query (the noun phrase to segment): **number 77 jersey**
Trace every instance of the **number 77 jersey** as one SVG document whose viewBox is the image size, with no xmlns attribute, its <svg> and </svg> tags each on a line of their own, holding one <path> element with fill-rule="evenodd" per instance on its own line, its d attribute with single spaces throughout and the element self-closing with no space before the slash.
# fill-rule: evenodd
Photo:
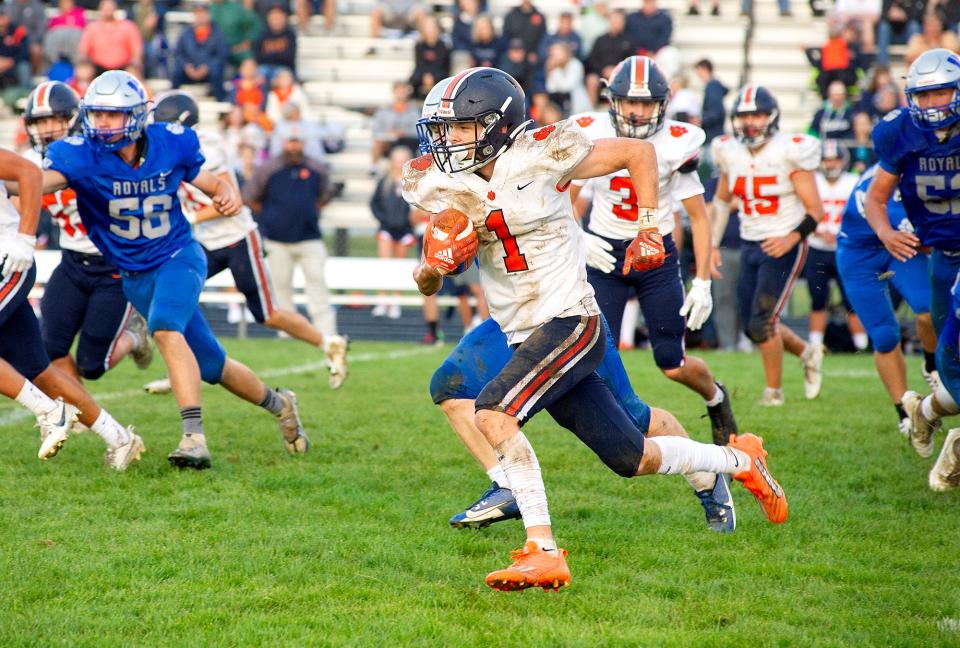
<svg viewBox="0 0 960 648">
<path fill-rule="evenodd" d="M 73 136 L 54 142 L 48 147 L 43 167 L 62 174 L 76 194 L 79 214 L 90 238 L 106 259 L 123 270 L 141 272 L 157 267 L 192 241 L 191 226 L 182 213 L 177 193 L 180 182 L 194 180 L 204 162 L 196 133 L 177 124 L 150 124 L 140 136 L 146 139 L 142 163 L 135 168 L 110 152 L 97 152 L 83 137 Z"/>
<path fill-rule="evenodd" d="M 743 143 L 727 134 L 714 139 L 711 145 L 713 161 L 726 176 L 730 193 L 740 201 L 740 235 L 744 240 L 755 241 L 785 235 L 796 228 L 804 219 L 805 210 L 796 193 L 791 178 L 796 171 L 815 171 L 820 163 L 820 141 L 807 135 L 794 135 L 778 132 L 766 142 L 760 150 L 753 152 Z"/>
</svg>

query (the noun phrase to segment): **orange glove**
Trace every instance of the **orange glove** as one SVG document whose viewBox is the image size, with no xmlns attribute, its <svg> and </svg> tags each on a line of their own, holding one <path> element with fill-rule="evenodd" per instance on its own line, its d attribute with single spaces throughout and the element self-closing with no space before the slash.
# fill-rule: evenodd
<svg viewBox="0 0 960 648">
<path fill-rule="evenodd" d="M 640 231 L 637 236 L 629 245 L 626 251 L 624 265 L 622 271 L 624 275 L 628 275 L 631 270 L 642 272 L 658 268 L 664 264 L 666 255 L 662 236 L 657 229 Z"/>
<path fill-rule="evenodd" d="M 465 236 L 458 238 L 469 226 L 469 221 L 456 222 L 443 240 L 434 235 L 434 227 L 428 227 L 424 237 L 423 254 L 425 263 L 440 274 L 445 275 L 455 271 L 464 261 L 472 261 L 478 249 L 478 240 L 476 232 L 470 227 L 470 232 Z"/>
</svg>

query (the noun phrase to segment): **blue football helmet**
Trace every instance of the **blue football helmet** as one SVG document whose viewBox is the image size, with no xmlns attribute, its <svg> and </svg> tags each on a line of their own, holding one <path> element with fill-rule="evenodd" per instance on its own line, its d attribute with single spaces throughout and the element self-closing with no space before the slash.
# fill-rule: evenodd
<svg viewBox="0 0 960 648">
<path fill-rule="evenodd" d="M 927 50 L 915 60 L 908 71 L 905 89 L 911 119 L 918 128 L 929 131 L 945 129 L 960 120 L 960 75 L 960 58 L 950 50 L 943 48 Z M 946 104 L 921 109 L 917 101 L 917 95 L 932 90 L 950 88 L 954 90 L 952 99 Z"/>
<path fill-rule="evenodd" d="M 609 113 L 611 121 L 618 136 L 634 138 L 648 138 L 661 129 L 666 115 L 666 108 L 670 98 L 670 88 L 667 78 L 651 58 L 644 56 L 630 56 L 617 64 L 611 73 L 609 80 L 602 80 L 604 87 L 601 95 L 610 102 Z M 623 107 L 623 101 L 637 101 L 656 104 L 653 113 L 649 119 L 645 120 L 634 114 L 628 114 Z"/>
<path fill-rule="evenodd" d="M 116 151 L 139 139 L 146 124 L 148 113 L 148 97 L 145 89 L 138 79 L 126 71 L 118 70 L 111 70 L 103 73 L 92 81 L 81 102 L 80 109 L 82 128 L 85 138 L 98 148 L 105 151 Z M 96 128 L 92 113 L 101 111 L 123 113 L 125 117 L 123 125 L 118 128 Z"/>
<path fill-rule="evenodd" d="M 751 148 L 759 147 L 768 141 L 778 130 L 779 118 L 778 104 L 773 94 L 765 87 L 753 84 L 745 86 L 738 94 L 731 109 L 731 122 L 733 131 L 736 138 Z M 739 117 L 746 114 L 766 114 L 768 118 L 764 127 L 758 129 L 752 128 L 744 128 Z"/>
</svg>

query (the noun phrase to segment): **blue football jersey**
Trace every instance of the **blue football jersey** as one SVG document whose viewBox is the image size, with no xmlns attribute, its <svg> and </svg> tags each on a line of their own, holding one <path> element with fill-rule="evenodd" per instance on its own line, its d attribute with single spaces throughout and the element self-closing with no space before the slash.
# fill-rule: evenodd
<svg viewBox="0 0 960 648">
<path fill-rule="evenodd" d="M 850 244 L 871 247 L 882 246 L 881 242 L 867 221 L 865 214 L 865 200 L 869 186 L 874 176 L 877 167 L 874 165 L 865 171 L 859 180 L 846 204 L 842 217 L 841 226 L 839 237 Z M 904 231 L 913 232 L 914 228 L 905 210 L 898 191 L 888 200 L 887 209 L 890 224 L 893 229 Z"/>
<path fill-rule="evenodd" d="M 115 153 L 98 151 L 81 136 L 72 136 L 53 143 L 48 147 L 43 168 L 61 172 L 77 195 L 78 212 L 90 238 L 107 259 L 123 270 L 142 271 L 155 268 L 192 241 L 191 226 L 182 213 L 177 193 L 181 182 L 194 180 L 204 162 L 197 135 L 192 129 L 169 123 L 147 125 L 143 135 L 148 140 L 143 164 L 136 168 L 126 163 Z"/>
<path fill-rule="evenodd" d="M 916 128 L 906 109 L 898 109 L 884 117 L 873 129 L 873 140 L 879 166 L 889 173 L 901 176 L 899 187 L 904 206 L 922 244 L 945 250 L 960 250 L 960 136 L 955 136 L 941 144 L 934 133 Z"/>
</svg>

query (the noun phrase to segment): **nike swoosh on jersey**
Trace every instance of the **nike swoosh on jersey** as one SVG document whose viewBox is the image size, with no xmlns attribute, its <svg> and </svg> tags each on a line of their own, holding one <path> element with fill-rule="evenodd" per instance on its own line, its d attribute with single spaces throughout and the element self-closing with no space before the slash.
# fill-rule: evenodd
<svg viewBox="0 0 960 648">
<path fill-rule="evenodd" d="M 534 182 L 532 181 L 531 181 L 527 183 L 521 186 L 522 185 L 517 185 L 517 190 L 520 191 L 524 189 Z"/>
</svg>

